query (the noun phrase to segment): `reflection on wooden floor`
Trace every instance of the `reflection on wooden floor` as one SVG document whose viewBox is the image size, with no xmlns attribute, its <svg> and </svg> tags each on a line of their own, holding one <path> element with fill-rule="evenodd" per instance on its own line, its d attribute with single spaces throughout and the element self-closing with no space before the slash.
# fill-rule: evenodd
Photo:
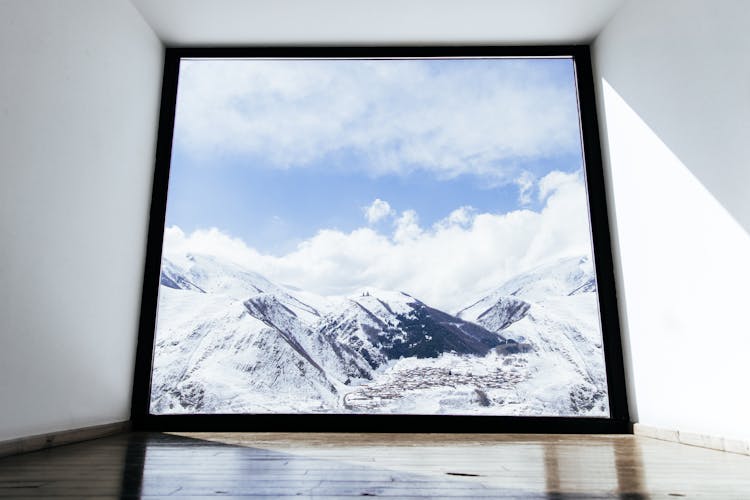
<svg viewBox="0 0 750 500">
<path fill-rule="evenodd" d="M 335 498 L 373 496 L 403 498 L 535 498 L 543 499 L 642 498 L 750 498 L 750 457 L 631 436 L 486 435 L 316 434 L 187 434 L 131 433 L 24 455 L 0 459 L 0 497 L 21 498 L 42 498 L 257 497 Z"/>
</svg>

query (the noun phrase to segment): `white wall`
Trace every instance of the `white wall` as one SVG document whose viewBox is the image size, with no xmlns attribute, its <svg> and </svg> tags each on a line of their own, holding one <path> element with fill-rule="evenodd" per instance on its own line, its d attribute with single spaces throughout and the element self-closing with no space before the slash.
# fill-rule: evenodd
<svg viewBox="0 0 750 500">
<path fill-rule="evenodd" d="M 630 0 L 620 9 L 594 43 L 594 58 L 603 127 L 603 142 L 621 264 L 620 293 L 630 350 L 630 384 L 637 408 L 637 420 L 645 425 L 750 440 L 750 362 L 750 125 L 750 29 L 750 10 L 745 0 Z"/>
<path fill-rule="evenodd" d="M 276 0 L 263 2 L 243 0 L 132 0 L 162 40 L 171 46 L 184 45 L 310 44 L 479 43 L 504 43 L 524 44 L 589 42 L 624 0 L 356 0 Z"/>
<path fill-rule="evenodd" d="M 158 106 L 163 52 L 160 42 L 128 0 L 0 0 L 0 440 L 129 419 L 129 410 Z"/>
</svg>

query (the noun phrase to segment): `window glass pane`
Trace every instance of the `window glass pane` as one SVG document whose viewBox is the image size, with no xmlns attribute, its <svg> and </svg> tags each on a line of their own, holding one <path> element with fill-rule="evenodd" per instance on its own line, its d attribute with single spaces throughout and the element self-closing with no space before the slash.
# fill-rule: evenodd
<svg viewBox="0 0 750 500">
<path fill-rule="evenodd" d="M 582 154 L 574 61 L 570 58 L 470 58 L 464 59 L 348 60 L 183 59 L 180 66 L 151 383 L 151 414 L 242 413 L 359 413 L 561 416 L 610 416 Z"/>
</svg>

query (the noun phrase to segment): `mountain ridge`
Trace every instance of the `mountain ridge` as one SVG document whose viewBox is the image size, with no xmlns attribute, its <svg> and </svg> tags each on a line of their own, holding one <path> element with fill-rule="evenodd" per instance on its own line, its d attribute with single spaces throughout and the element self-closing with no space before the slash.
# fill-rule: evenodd
<svg viewBox="0 0 750 500">
<path fill-rule="evenodd" d="M 591 320 L 582 322 L 578 315 L 591 313 L 590 302 L 594 296 L 587 258 L 569 259 L 519 275 L 453 315 L 431 307 L 407 293 L 368 288 L 347 298 L 333 300 L 277 285 L 261 275 L 210 256 L 191 254 L 181 264 L 163 258 L 151 410 L 157 413 L 247 412 L 416 411 L 425 407 L 417 395 L 447 394 L 432 412 L 447 412 L 453 407 L 448 387 L 475 385 L 472 390 L 459 390 L 472 412 L 540 407 L 561 414 L 581 408 L 588 412 L 607 411 L 602 363 L 594 359 L 601 354 L 601 343 L 591 348 Z M 552 396 L 510 407 L 505 396 L 540 378 L 534 371 L 546 366 L 566 380 L 575 382 L 570 391 L 553 380 L 547 390 Z M 461 375 L 450 368 L 439 368 L 450 359 L 462 366 L 466 363 L 477 366 Z M 316 308 L 294 295 L 315 297 Z M 479 366 L 487 375 L 476 375 Z"/>
</svg>

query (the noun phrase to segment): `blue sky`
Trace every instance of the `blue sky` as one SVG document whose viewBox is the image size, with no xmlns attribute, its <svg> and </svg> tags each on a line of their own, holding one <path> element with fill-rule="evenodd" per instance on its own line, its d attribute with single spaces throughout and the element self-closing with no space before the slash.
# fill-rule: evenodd
<svg viewBox="0 0 750 500">
<path fill-rule="evenodd" d="M 542 210 L 544 200 L 539 200 L 537 182 L 552 171 L 575 172 L 581 168 L 573 63 L 568 59 L 533 60 L 409 61 L 310 61 L 302 62 L 190 61 L 183 64 L 178 102 L 166 224 L 187 232 L 214 227 L 245 242 L 261 252 L 279 255 L 289 252 L 324 228 L 347 232 L 366 226 L 384 234 L 391 233 L 397 214 L 414 209 L 422 226 L 429 228 L 461 206 L 471 206 L 478 213 L 503 214 L 517 209 Z M 386 200 L 395 214 L 370 225 L 363 210 L 376 199 Z"/>
</svg>

